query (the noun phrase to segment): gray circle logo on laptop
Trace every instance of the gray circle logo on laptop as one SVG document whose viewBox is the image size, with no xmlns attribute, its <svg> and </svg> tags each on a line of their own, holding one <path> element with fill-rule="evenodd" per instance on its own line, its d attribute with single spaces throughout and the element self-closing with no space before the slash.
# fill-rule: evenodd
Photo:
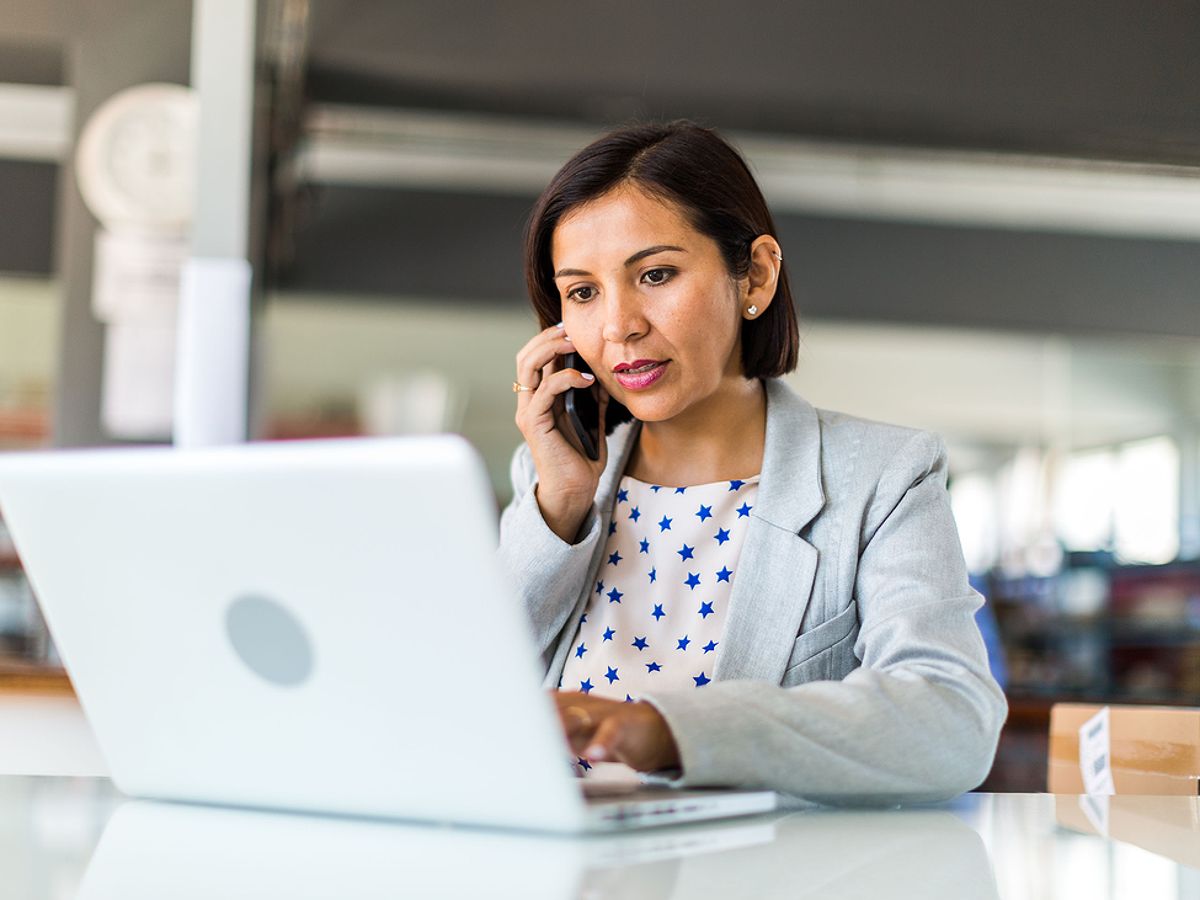
<svg viewBox="0 0 1200 900">
<path fill-rule="evenodd" d="M 235 599 L 226 612 L 226 630 L 235 652 L 250 669 L 268 682 L 287 687 L 299 685 L 310 677 L 314 667 L 314 653 L 312 643 L 299 619 L 279 603 L 261 596 L 249 595 Z"/>
</svg>

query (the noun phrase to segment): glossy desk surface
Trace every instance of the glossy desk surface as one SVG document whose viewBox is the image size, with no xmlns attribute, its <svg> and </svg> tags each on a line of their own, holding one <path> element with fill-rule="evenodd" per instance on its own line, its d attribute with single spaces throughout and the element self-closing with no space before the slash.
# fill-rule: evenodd
<svg viewBox="0 0 1200 900">
<path fill-rule="evenodd" d="M 0 776 L 0 894 L 7 900 L 144 900 L 218 898 L 396 898 L 400 897 L 625 898 L 980 898 L 1200 898 L 1200 799 L 1193 797 L 1086 798 L 1037 794 L 970 794 L 940 805 L 869 812 L 820 808 L 713 823 L 662 828 L 619 837 L 567 838 L 452 827 L 282 815 L 122 800 L 104 778 Z"/>
</svg>

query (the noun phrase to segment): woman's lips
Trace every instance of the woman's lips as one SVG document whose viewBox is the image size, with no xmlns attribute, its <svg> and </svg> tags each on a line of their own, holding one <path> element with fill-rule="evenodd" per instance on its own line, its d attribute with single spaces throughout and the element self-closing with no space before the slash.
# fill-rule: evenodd
<svg viewBox="0 0 1200 900">
<path fill-rule="evenodd" d="M 643 372 L 633 373 L 626 371 L 613 373 L 615 377 L 622 387 L 632 390 L 640 390 L 649 387 L 662 377 L 670 360 L 659 362 L 648 370 Z"/>
</svg>

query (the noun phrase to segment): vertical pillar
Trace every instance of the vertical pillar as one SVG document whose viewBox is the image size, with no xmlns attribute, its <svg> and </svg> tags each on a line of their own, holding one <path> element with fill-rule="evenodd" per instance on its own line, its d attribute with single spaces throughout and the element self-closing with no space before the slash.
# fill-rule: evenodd
<svg viewBox="0 0 1200 900">
<path fill-rule="evenodd" d="M 256 132 L 260 117 L 256 116 L 258 4 L 252 0 L 194 0 L 192 38 L 192 82 L 199 104 L 197 193 L 190 254 L 182 279 L 176 364 L 174 437 L 177 447 L 241 442 L 247 438 L 249 415 L 249 381 L 254 281 L 252 262 L 258 235 L 253 227 L 255 210 Z"/>
</svg>

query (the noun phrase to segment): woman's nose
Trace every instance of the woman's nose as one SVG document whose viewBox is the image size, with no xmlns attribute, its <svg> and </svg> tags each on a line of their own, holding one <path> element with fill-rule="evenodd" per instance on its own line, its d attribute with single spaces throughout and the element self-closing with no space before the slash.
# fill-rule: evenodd
<svg viewBox="0 0 1200 900">
<path fill-rule="evenodd" d="M 640 302 L 633 292 L 619 288 L 609 292 L 607 296 L 603 336 L 606 341 L 616 343 L 625 343 L 644 334 L 648 325 L 642 312 Z"/>
</svg>

